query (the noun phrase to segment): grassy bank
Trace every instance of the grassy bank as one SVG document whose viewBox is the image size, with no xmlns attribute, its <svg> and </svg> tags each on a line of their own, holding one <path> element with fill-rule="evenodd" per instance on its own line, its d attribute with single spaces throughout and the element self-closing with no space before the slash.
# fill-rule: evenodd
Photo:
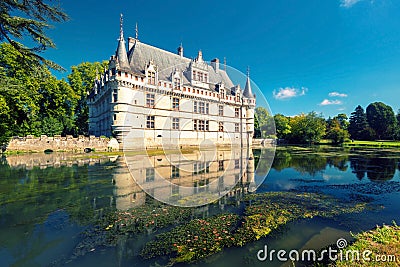
<svg viewBox="0 0 400 267">
<path fill-rule="evenodd" d="M 352 261 L 338 261 L 330 265 L 331 266 L 347 267 L 362 266 L 400 266 L 400 228 L 394 222 L 392 226 L 384 225 L 375 229 L 359 234 L 355 236 L 356 240 L 352 245 L 348 247 L 343 251 L 343 255 L 346 255 L 346 252 L 350 253 L 350 251 L 360 251 L 360 259 Z M 363 260 L 363 254 L 365 251 L 366 260 Z"/>
<path fill-rule="evenodd" d="M 400 148 L 400 141 L 358 141 L 354 140 L 356 141 L 350 142 L 352 141 L 344 143 L 343 146 L 348 147 L 364 147 L 383 148 Z"/>
</svg>

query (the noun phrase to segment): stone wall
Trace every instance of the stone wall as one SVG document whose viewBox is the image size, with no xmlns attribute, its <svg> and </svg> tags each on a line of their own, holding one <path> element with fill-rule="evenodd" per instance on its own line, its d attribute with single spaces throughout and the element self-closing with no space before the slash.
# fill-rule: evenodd
<svg viewBox="0 0 400 267">
<path fill-rule="evenodd" d="M 60 152 L 53 153 L 31 153 L 25 154 L 9 155 L 3 158 L 11 168 L 16 169 L 20 168 L 29 170 L 34 167 L 38 167 L 41 169 L 45 169 L 49 167 L 53 167 L 55 168 L 63 166 L 69 166 L 76 165 L 80 166 L 87 165 L 92 165 L 116 160 L 118 156 L 111 157 L 91 158 L 81 157 L 77 157 L 76 154 Z"/>
<path fill-rule="evenodd" d="M 107 138 L 91 136 L 90 137 L 80 136 L 76 138 L 72 136 L 60 137 L 62 136 L 57 135 L 53 137 L 49 137 L 45 135 L 39 137 L 29 136 L 24 137 L 13 137 L 10 141 L 7 147 L 7 151 L 27 151 L 42 152 L 46 150 L 58 151 L 62 151 L 83 152 L 87 148 L 97 151 L 119 151 L 119 145 L 118 141 L 114 138 L 109 139 Z"/>
</svg>

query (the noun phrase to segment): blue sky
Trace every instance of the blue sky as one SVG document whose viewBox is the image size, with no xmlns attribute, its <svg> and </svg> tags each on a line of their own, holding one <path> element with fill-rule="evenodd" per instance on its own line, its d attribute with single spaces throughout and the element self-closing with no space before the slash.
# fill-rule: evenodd
<svg viewBox="0 0 400 267">
<path fill-rule="evenodd" d="M 392 106 L 396 113 L 400 106 L 400 0 L 327 0 L 203 1 L 147 1 L 85 0 L 83 1 L 61 1 L 61 5 L 71 18 L 69 22 L 55 25 L 48 33 L 56 41 L 57 49 L 47 51 L 45 55 L 68 69 L 73 65 L 86 61 L 92 62 L 106 60 L 115 52 L 119 30 L 119 14 L 124 13 L 124 27 L 125 37 L 135 35 L 135 22 L 139 24 L 139 39 L 143 42 L 174 52 L 182 41 L 186 57 L 195 57 L 200 48 L 203 53 L 203 57 L 208 60 L 218 57 L 222 61 L 225 56 L 229 65 L 244 72 L 249 65 L 252 79 L 263 92 L 273 113 L 281 113 L 291 115 L 312 111 L 322 112 L 324 116 L 333 116 L 339 113 L 350 114 L 359 103 L 365 108 L 370 102 L 381 101 Z M 57 74 L 61 78 L 69 73 Z"/>
</svg>

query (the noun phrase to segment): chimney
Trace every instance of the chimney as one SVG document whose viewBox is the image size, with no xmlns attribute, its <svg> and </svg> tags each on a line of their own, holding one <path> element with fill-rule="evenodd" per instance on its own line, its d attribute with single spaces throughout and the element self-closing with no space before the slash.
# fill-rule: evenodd
<svg viewBox="0 0 400 267">
<path fill-rule="evenodd" d="M 219 70 L 219 60 L 220 59 L 216 58 L 212 60 L 211 61 L 211 65 L 215 71 L 217 74 Z"/>
<path fill-rule="evenodd" d="M 181 57 L 183 57 L 183 47 L 181 43 L 177 50 L 178 51 L 178 55 Z"/>
</svg>

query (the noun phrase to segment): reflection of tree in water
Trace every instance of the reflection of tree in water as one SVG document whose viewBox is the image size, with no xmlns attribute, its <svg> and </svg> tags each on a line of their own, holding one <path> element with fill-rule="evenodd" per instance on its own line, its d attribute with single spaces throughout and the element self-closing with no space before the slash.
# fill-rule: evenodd
<svg viewBox="0 0 400 267">
<path fill-rule="evenodd" d="M 85 165 L 81 166 L 74 165 L 70 167 L 64 166 L 57 168 L 49 167 L 45 169 L 38 167 L 34 167 L 30 170 L 23 168 L 14 169 L 6 163 L 0 163 L 0 186 L 1 190 L 0 199 L 0 204 L 2 207 L 0 217 L 5 220 L 0 220 L 0 235 L 10 237 L 4 239 L 4 246 L 21 249 L 17 244 L 29 244 L 25 241 L 32 237 L 35 228 L 35 224 L 44 224 L 54 212 L 62 210 L 66 212 L 71 222 L 75 222 L 82 225 L 93 223 L 97 212 L 93 206 L 93 199 L 98 196 L 105 196 L 100 199 L 105 201 L 103 206 L 98 205 L 102 209 L 108 208 L 111 196 L 113 195 L 113 186 L 110 182 L 112 169 L 108 170 L 103 166 L 108 166 L 113 164 L 89 166 Z"/>
<path fill-rule="evenodd" d="M 396 160 L 392 158 L 374 158 L 370 159 L 368 168 L 367 173 L 367 177 L 372 181 L 380 181 L 391 180 L 394 176 L 396 168 Z"/>
<path fill-rule="evenodd" d="M 352 169 L 352 173 L 356 174 L 356 177 L 360 180 L 362 180 L 364 177 L 367 171 L 368 161 L 368 159 L 364 157 L 354 156 L 350 156 L 350 168 Z"/>
<path fill-rule="evenodd" d="M 392 158 L 382 158 L 370 157 L 350 156 L 350 166 L 354 173 L 356 174 L 357 178 L 361 180 L 366 174 L 369 180 L 374 181 L 384 181 L 393 179 L 396 169 L 396 159 Z"/>
<path fill-rule="evenodd" d="M 337 168 L 338 170 L 343 171 L 347 171 L 348 167 L 349 167 L 347 161 L 348 163 L 348 155 L 342 155 L 344 156 L 339 156 L 329 157 L 327 160 L 327 162 L 328 166 Z"/>
<path fill-rule="evenodd" d="M 305 153 L 301 154 L 294 154 L 287 151 L 277 151 L 272 166 L 275 170 L 280 171 L 287 168 L 292 168 L 296 170 L 301 173 L 306 173 L 315 176 L 316 174 L 325 170 L 327 163 L 327 158 L 316 154 Z"/>
<path fill-rule="evenodd" d="M 259 176 L 266 176 L 268 173 L 271 167 L 271 162 L 273 162 L 275 154 L 275 149 L 269 148 L 265 148 L 261 149 L 253 150 L 253 155 L 255 160 L 254 162 L 254 166 L 256 169 L 256 174 Z"/>
</svg>

